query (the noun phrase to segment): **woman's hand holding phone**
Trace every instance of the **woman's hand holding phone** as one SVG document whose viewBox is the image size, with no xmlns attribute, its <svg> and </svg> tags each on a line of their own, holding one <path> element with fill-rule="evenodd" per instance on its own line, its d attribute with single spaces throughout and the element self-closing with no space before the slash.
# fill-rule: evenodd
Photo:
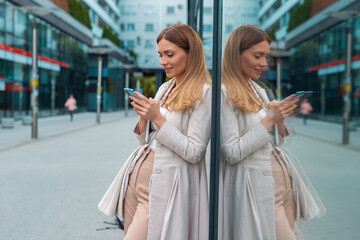
<svg viewBox="0 0 360 240">
<path fill-rule="evenodd" d="M 141 118 L 152 121 L 158 128 L 161 128 L 162 124 L 166 121 L 165 117 L 160 113 L 160 103 L 158 100 L 145 98 L 146 97 L 138 92 L 135 91 L 134 94 L 137 96 L 132 96 L 128 97 L 132 100 L 131 104 L 134 108 L 135 111 L 139 114 Z"/>
<path fill-rule="evenodd" d="M 268 109 L 267 115 L 263 118 L 262 122 L 267 129 L 269 129 L 275 124 L 277 124 L 282 123 L 285 118 L 289 117 L 298 106 L 297 105 L 298 99 L 291 101 L 289 101 L 290 99 L 295 97 L 297 95 L 293 94 L 286 98 L 281 101 L 273 101 L 269 103 L 267 107 Z"/>
</svg>

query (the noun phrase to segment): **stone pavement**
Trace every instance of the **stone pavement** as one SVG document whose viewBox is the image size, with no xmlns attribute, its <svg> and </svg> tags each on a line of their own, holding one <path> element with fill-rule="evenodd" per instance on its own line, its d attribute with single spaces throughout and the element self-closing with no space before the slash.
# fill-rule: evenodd
<svg viewBox="0 0 360 240">
<path fill-rule="evenodd" d="M 359 239 L 360 233 L 359 225 L 360 209 L 359 201 L 360 197 L 360 176 L 359 172 L 360 166 L 360 129 L 350 133 L 350 144 L 345 146 L 341 144 L 342 140 L 342 125 L 314 120 L 309 120 L 305 127 L 299 117 L 291 120 L 297 132 L 296 136 L 291 142 L 290 147 L 299 159 L 303 168 L 317 191 L 327 211 L 323 218 L 303 223 L 304 240 L 320 240 Z"/>
<path fill-rule="evenodd" d="M 22 121 L 15 121 L 14 128 L 9 129 L 0 127 L 0 152 L 21 146 L 25 144 L 28 144 L 34 141 L 40 141 L 48 139 L 52 137 L 56 137 L 65 134 L 67 134 L 86 129 L 90 127 L 94 127 L 98 125 L 96 122 L 96 112 L 85 112 L 81 113 L 74 113 L 74 121 L 71 122 L 69 115 L 64 115 L 40 118 L 38 120 L 38 139 L 36 140 L 31 139 L 31 126 L 27 125 L 22 125 Z M 118 111 L 116 112 L 102 113 L 100 119 L 101 123 L 107 123 L 115 121 L 125 117 L 125 111 Z M 129 116 L 134 116 L 136 113 L 130 109 L 128 112 Z"/>
<path fill-rule="evenodd" d="M 102 124 L 95 124 L 95 113 L 76 113 L 74 122 L 69 122 L 69 116 L 60 116 L 39 119 L 39 140 L 30 140 L 31 128 L 16 122 L 15 129 L 0 129 L 0 217 L 0 239 L 11 240 L 34 239 L 38 240 L 99 239 L 122 239 L 123 232 L 117 229 L 98 231 L 96 229 L 108 227 L 103 221 L 113 222 L 113 218 L 105 216 L 97 208 L 98 203 L 130 152 L 138 145 L 131 131 L 137 120 L 136 114 L 132 111 L 126 119 L 123 112 L 102 113 Z M 317 121 L 309 120 L 307 126 L 303 126 L 300 118 L 291 120 L 298 134 L 291 143 L 291 147 L 302 163 L 304 169 L 312 181 L 327 209 L 327 213 L 322 219 L 304 223 L 304 239 L 326 240 L 347 239 L 357 239 L 360 234 L 358 226 L 360 190 L 360 173 L 359 131 L 351 132 L 350 146 L 341 146 L 341 125 Z"/>
<path fill-rule="evenodd" d="M 70 123 L 68 116 L 45 118 L 39 120 L 39 140 L 33 140 L 29 138 L 30 128 L 26 126 L 16 125 L 14 129 L 1 130 L 0 135 L 2 140 L 10 139 L 11 143 L 7 143 L 8 149 L 2 148 L 0 155 L 0 217 L 0 239 L 8 240 L 33 239 L 38 240 L 99 239 L 122 239 L 123 232 L 117 229 L 99 231 L 95 230 L 113 226 L 102 223 L 104 221 L 113 222 L 113 218 L 105 216 L 97 209 L 97 205 L 123 163 L 133 149 L 137 146 L 137 142 L 132 133 L 132 128 L 138 119 L 133 111 L 128 118 L 124 118 L 124 112 L 102 113 L 102 124 L 95 124 L 95 113 L 89 113 L 75 114 L 75 121 Z"/>
<path fill-rule="evenodd" d="M 349 131 L 349 145 L 342 145 L 342 130 L 343 132 L 342 124 L 309 119 L 307 122 L 307 125 L 303 125 L 302 118 L 292 118 L 291 121 L 295 128 L 297 135 L 304 136 L 331 144 L 340 145 L 347 148 L 355 150 L 360 151 L 360 127 L 358 127 L 356 131 Z"/>
</svg>

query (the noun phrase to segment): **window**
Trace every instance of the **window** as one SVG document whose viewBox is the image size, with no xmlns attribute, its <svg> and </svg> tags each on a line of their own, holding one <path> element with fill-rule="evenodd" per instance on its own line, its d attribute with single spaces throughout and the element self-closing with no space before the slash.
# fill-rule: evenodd
<svg viewBox="0 0 360 240">
<path fill-rule="evenodd" d="M 127 40 L 126 43 L 126 48 L 130 48 L 131 49 L 135 48 L 135 40 Z"/>
<path fill-rule="evenodd" d="M 203 25 L 203 31 L 206 32 L 212 32 L 212 25 L 208 24 L 204 24 L 206 25 Z"/>
<path fill-rule="evenodd" d="M 155 40 L 146 40 L 145 43 L 145 48 L 153 48 L 154 46 L 153 41 Z"/>
<path fill-rule="evenodd" d="M 135 24 L 133 23 L 128 23 L 127 26 L 127 31 L 134 31 L 135 29 Z"/>
<path fill-rule="evenodd" d="M 175 12 L 175 7 L 173 6 L 168 6 L 167 9 L 167 14 L 174 14 Z"/>
<path fill-rule="evenodd" d="M 154 62 L 154 58 L 153 60 L 154 56 L 152 55 L 146 55 L 144 59 L 144 63 L 146 64 L 150 64 L 150 63 Z"/>
<path fill-rule="evenodd" d="M 139 36 L 138 35 L 136 39 L 137 45 L 141 45 L 141 37 Z"/>
<path fill-rule="evenodd" d="M 135 6 L 127 5 L 123 6 L 121 6 L 120 9 L 121 14 L 126 15 L 132 15 L 136 14 L 137 10 Z"/>
<path fill-rule="evenodd" d="M 120 24 L 120 29 L 121 31 L 125 31 L 125 24 L 123 23 Z"/>
<path fill-rule="evenodd" d="M 151 23 L 147 23 L 145 26 L 145 31 L 154 31 L 154 25 Z"/>
<path fill-rule="evenodd" d="M 169 27 L 175 24 L 169 23 L 165 25 L 167 26 L 165 27 Z"/>
<path fill-rule="evenodd" d="M 231 33 L 233 30 L 233 25 L 229 24 L 228 23 L 225 27 L 225 32 L 227 33 Z"/>
<path fill-rule="evenodd" d="M 203 9 L 204 13 L 205 14 L 212 14 L 212 7 L 204 7 L 204 11 Z"/>
<path fill-rule="evenodd" d="M 154 15 L 156 11 L 155 7 L 153 6 L 145 6 L 145 7 L 144 11 L 145 15 Z"/>
</svg>

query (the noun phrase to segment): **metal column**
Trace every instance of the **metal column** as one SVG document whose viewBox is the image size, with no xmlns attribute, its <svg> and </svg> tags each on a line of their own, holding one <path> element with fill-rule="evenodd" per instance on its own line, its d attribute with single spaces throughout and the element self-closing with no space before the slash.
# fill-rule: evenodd
<svg viewBox="0 0 360 240">
<path fill-rule="evenodd" d="M 32 118 L 32 132 L 31 136 L 34 140 L 38 138 L 38 106 L 39 84 L 38 70 L 37 61 L 37 51 L 38 53 L 37 44 L 37 35 L 38 25 L 35 21 L 31 23 L 32 31 L 32 61 L 31 82 L 31 86 L 32 92 L 31 96 Z"/>
<path fill-rule="evenodd" d="M 124 93 L 125 103 L 125 116 L 128 116 L 128 109 L 129 99 L 127 95 L 125 94 Z M 125 88 L 129 88 L 129 71 L 126 71 L 125 76 Z"/>
<path fill-rule="evenodd" d="M 198 33 L 202 41 L 203 37 L 203 12 L 204 4 L 204 0 L 199 0 L 199 28 Z"/>
<path fill-rule="evenodd" d="M 100 123 L 101 104 L 101 97 L 102 89 L 101 85 L 102 79 L 102 57 L 103 56 L 99 55 L 98 60 L 98 74 L 97 91 L 97 115 L 96 122 L 99 123 Z"/>
<path fill-rule="evenodd" d="M 221 94 L 221 76 L 222 42 L 222 14 L 223 0 L 214 0 L 214 9 L 213 28 L 214 26 L 213 35 L 212 72 L 212 110 L 211 114 L 212 118 L 211 127 L 211 154 L 210 177 L 210 208 L 209 231 L 209 240 L 218 240 L 218 217 L 219 183 L 220 154 L 220 110 L 221 100 L 220 102 Z"/>
<path fill-rule="evenodd" d="M 344 144 L 348 144 L 349 142 L 349 122 L 351 106 L 351 102 L 350 95 L 352 87 L 351 80 L 351 66 L 352 50 L 352 46 L 353 24 L 354 20 L 355 19 L 351 18 L 347 21 L 347 35 L 346 56 L 346 77 L 344 83 L 343 114 L 343 139 L 342 143 Z"/>
<path fill-rule="evenodd" d="M 278 101 L 281 101 L 282 94 L 281 91 L 281 56 L 279 56 L 276 60 L 277 77 L 277 85 L 276 96 Z"/>
</svg>

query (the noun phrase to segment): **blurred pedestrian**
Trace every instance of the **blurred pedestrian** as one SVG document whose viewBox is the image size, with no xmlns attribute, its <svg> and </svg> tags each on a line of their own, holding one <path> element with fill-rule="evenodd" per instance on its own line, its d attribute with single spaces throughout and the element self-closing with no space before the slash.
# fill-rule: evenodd
<svg viewBox="0 0 360 240">
<path fill-rule="evenodd" d="M 222 69 L 221 119 L 220 142 L 221 150 L 219 200 L 219 239 L 226 240 L 240 239 L 249 240 L 259 239 L 295 240 L 295 224 L 299 219 L 308 220 L 322 215 L 321 201 L 314 201 L 317 192 L 308 191 L 308 186 L 296 167 L 296 158 L 285 150 L 283 144 L 289 136 L 289 127 L 285 125 L 284 120 L 291 115 L 298 106 L 298 100 L 289 101 L 295 94 L 289 96 L 283 100 L 270 102 L 264 89 L 253 80 L 259 79 L 263 69 L 267 67 L 267 59 L 269 55 L 271 39 L 263 30 L 251 25 L 243 25 L 235 30 L 230 36 L 225 46 Z"/>
<path fill-rule="evenodd" d="M 70 94 L 70 95 L 66 102 L 64 106 L 67 107 L 68 110 L 70 114 L 70 121 L 73 121 L 73 117 L 74 111 L 75 111 L 77 107 L 77 103 L 75 98 L 74 98 L 73 94 Z"/>
<path fill-rule="evenodd" d="M 208 239 L 208 199 L 205 157 L 206 148 L 210 139 L 211 119 L 211 80 L 205 64 L 205 58 L 201 39 L 198 35 L 190 26 L 183 24 L 176 24 L 163 30 L 157 39 L 160 62 L 170 80 L 162 85 L 156 93 L 155 99 L 150 99 L 137 92 L 134 92 L 140 99 L 130 96 L 134 109 L 139 115 L 139 120 L 134 130 L 142 150 L 132 162 L 124 165 L 122 169 L 126 169 L 121 181 L 120 197 L 116 196 L 111 200 L 111 186 L 99 205 L 100 209 L 108 215 L 114 214 L 113 208 L 109 203 L 113 202 L 119 218 L 124 217 L 125 240 L 165 239 L 170 240 L 201 240 Z"/>
<path fill-rule="evenodd" d="M 305 98 L 302 103 L 300 109 L 303 116 L 303 125 L 306 125 L 307 124 L 307 120 L 309 115 L 312 110 L 313 112 L 313 109 L 310 103 L 307 98 Z"/>
</svg>

